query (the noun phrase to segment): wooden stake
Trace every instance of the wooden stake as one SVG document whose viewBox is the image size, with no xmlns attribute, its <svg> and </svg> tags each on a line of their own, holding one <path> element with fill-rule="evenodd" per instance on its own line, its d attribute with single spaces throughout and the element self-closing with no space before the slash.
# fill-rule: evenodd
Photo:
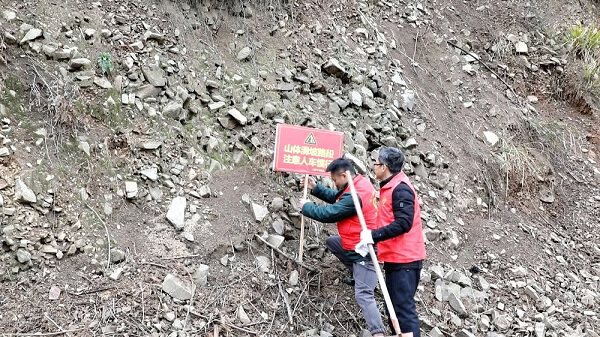
<svg viewBox="0 0 600 337">
<path fill-rule="evenodd" d="M 369 243 L 368 248 L 378 279 L 379 283 L 392 324 L 396 335 L 401 336 L 401 331 L 397 317 L 389 295 L 381 269 L 373 245 Z M 350 171 L 346 171 L 353 200 L 357 213 L 363 231 L 368 230 L 359 200 Z"/>
<path fill-rule="evenodd" d="M 298 257 L 298 262 L 301 263 L 303 262 L 303 258 L 304 238 L 304 234 L 305 220 L 304 215 L 301 215 L 300 243 Z M 309 176 L 307 173 L 304 178 L 303 200 L 307 198 L 308 186 L 308 182 Z"/>
<path fill-rule="evenodd" d="M 285 253 L 275 246 L 271 244 L 265 240 L 257 234 L 255 234 L 255 237 L 260 241 L 269 247 L 282 256 L 293 261 L 299 265 L 300 266 L 310 271 L 315 273 L 319 273 L 319 271 L 313 267 L 309 266 L 304 263 L 294 259 L 294 257 L 289 255 Z"/>
</svg>

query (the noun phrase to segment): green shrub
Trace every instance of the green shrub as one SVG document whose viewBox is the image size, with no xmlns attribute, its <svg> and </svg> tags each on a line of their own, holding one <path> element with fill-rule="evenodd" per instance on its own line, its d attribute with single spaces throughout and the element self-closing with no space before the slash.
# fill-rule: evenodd
<svg viewBox="0 0 600 337">
<path fill-rule="evenodd" d="M 600 29 L 595 25 L 589 25 L 577 24 L 569 29 L 569 35 L 568 39 L 571 46 L 571 50 L 580 56 L 586 56 L 595 53 L 600 47 Z"/>
<path fill-rule="evenodd" d="M 98 64 L 103 74 L 104 75 L 108 75 L 109 77 L 112 73 L 113 67 L 112 58 L 110 54 L 106 52 L 104 52 L 99 55 L 98 60 Z"/>
</svg>

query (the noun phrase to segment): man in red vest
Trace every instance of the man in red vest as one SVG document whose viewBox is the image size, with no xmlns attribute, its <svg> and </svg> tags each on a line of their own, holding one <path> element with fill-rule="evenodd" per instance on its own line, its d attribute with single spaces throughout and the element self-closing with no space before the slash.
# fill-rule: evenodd
<svg viewBox="0 0 600 337">
<path fill-rule="evenodd" d="M 302 201 L 302 214 L 323 223 L 337 223 L 339 236 L 331 236 L 326 241 L 326 246 L 344 265 L 353 274 L 353 282 L 344 281 L 355 286 L 355 298 L 362 311 L 369 331 L 375 337 L 383 336 L 385 328 L 374 296 L 374 290 L 378 282 L 374 267 L 369 256 L 362 256 L 354 251 L 355 246 L 360 242 L 361 227 L 347 180 L 352 178 L 358 194 L 366 223 L 368 228 L 377 229 L 376 192 L 368 179 L 356 174 L 351 161 L 343 158 L 339 158 L 330 163 L 326 170 L 330 175 L 338 190 L 330 189 L 309 178 L 308 185 L 312 195 L 326 202 L 326 205 L 318 205 L 307 200 Z M 351 172 L 351 178 L 346 172 Z"/>
<path fill-rule="evenodd" d="M 395 148 L 385 147 L 380 150 L 373 169 L 376 177 L 380 182 L 380 200 L 378 210 L 378 229 L 361 231 L 361 241 L 356 247 L 356 252 L 364 255 L 368 244 L 377 243 L 379 261 L 383 262 L 386 276 L 386 283 L 402 332 L 403 337 L 420 337 L 420 324 L 416 310 L 416 306 L 414 298 L 420 278 L 420 274 L 426 254 L 421 221 L 420 207 L 416 192 L 408 178 L 402 170 L 404 163 L 404 156 L 400 150 Z"/>
</svg>

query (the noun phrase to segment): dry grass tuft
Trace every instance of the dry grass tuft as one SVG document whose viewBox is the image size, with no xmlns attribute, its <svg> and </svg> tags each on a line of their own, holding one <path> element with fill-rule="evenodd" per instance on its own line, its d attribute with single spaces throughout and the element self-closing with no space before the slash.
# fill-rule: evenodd
<svg viewBox="0 0 600 337">
<path fill-rule="evenodd" d="M 565 37 L 565 42 L 572 57 L 572 61 L 567 65 L 564 77 L 557 84 L 557 92 L 561 93 L 562 98 L 567 100 L 584 114 L 591 114 L 600 108 L 600 27 L 594 24 L 586 25 L 580 23 L 570 28 Z"/>
</svg>

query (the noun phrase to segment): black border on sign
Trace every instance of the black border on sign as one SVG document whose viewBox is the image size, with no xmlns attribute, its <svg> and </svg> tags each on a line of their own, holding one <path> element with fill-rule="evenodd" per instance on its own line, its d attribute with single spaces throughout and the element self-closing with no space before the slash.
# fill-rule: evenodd
<svg viewBox="0 0 600 337">
<path fill-rule="evenodd" d="M 297 129 L 306 130 L 316 130 L 320 132 L 330 133 L 341 136 L 341 139 L 339 151 L 340 155 L 343 156 L 343 150 L 345 134 L 339 131 L 334 131 L 323 129 L 319 129 L 310 127 L 306 127 L 294 125 L 283 123 L 278 123 L 276 126 L 276 137 L 274 145 L 274 153 L 272 169 L 275 172 L 284 172 L 301 174 L 305 174 L 314 175 L 316 172 L 297 171 L 276 171 L 277 155 L 278 151 L 277 150 L 277 146 L 280 140 L 280 131 L 281 127 L 289 127 Z M 319 175 L 326 176 L 326 174 L 319 173 Z"/>
</svg>

